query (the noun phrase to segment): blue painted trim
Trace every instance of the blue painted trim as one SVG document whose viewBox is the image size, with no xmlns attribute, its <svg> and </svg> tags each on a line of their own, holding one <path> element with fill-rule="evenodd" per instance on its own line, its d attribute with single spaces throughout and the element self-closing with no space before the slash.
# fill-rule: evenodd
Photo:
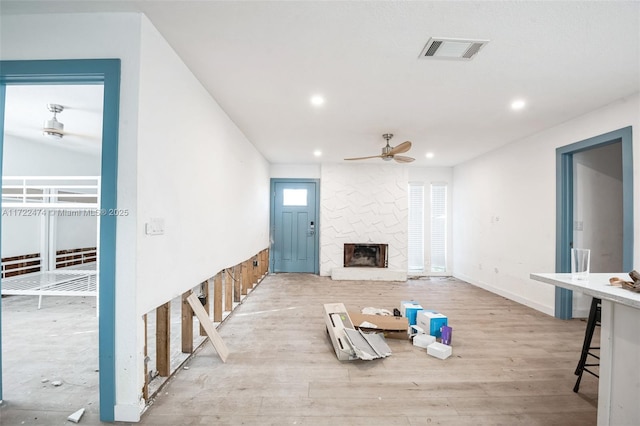
<svg viewBox="0 0 640 426">
<path fill-rule="evenodd" d="M 556 181 L 556 203 L 557 207 L 556 224 L 556 272 L 570 272 L 570 248 L 572 241 L 572 226 L 565 226 L 566 223 L 572 224 L 573 212 L 573 166 L 572 155 L 562 154 L 557 154 L 556 165 L 556 172 L 557 176 Z M 566 319 L 572 319 L 573 294 L 571 290 L 555 287 L 555 306 L 554 313 L 557 318 Z"/>
<path fill-rule="evenodd" d="M 0 177 L 3 176 L 2 170 L 3 166 L 3 147 L 5 106 L 6 94 L 6 85 L 0 82 Z M 0 401 L 4 400 L 3 399 L 2 359 L 2 307 L 1 296 L 0 299 Z M 2 239 L 2 222 L 1 224 L 2 216 L 0 213 L 0 242 Z M 2 287 L 1 276 L 0 278 L 0 290 Z M 1 243 L 0 246 L 0 258 L 2 257 L 1 250 Z"/>
<path fill-rule="evenodd" d="M 315 250 L 314 263 L 314 274 L 319 275 L 319 244 L 320 222 L 320 180 L 318 179 L 303 178 L 299 179 L 293 178 L 271 178 L 270 183 L 270 241 L 275 241 L 274 237 L 275 219 L 275 203 L 274 203 L 276 183 L 314 183 L 316 188 L 315 212 L 316 218 L 316 231 L 314 239 Z M 272 247 L 270 247 L 269 254 L 269 264 L 271 265 L 270 270 L 274 270 L 273 266 L 275 261 L 273 256 L 274 254 Z"/>
<path fill-rule="evenodd" d="M 634 269 L 634 199 L 633 164 L 633 146 L 632 127 L 630 126 L 619 130 L 622 140 L 622 163 L 623 185 L 623 267 L 626 273 Z"/>
<path fill-rule="evenodd" d="M 85 60 L 44 60 L 22 61 L 0 61 L 0 82 L 2 86 L 9 84 L 104 84 L 104 104 L 101 185 L 101 207 L 107 211 L 117 208 L 117 165 L 119 114 L 120 75 L 121 63 L 119 59 L 89 59 Z M 115 376 L 115 288 L 116 216 L 103 215 L 100 222 L 100 246 L 99 333 L 100 421 L 113 422 L 116 399 Z M 0 135 L 0 152 L 2 147 L 2 135 Z"/>
<path fill-rule="evenodd" d="M 623 267 L 627 272 L 633 269 L 634 232 L 633 213 L 633 149 L 632 126 L 623 128 L 568 145 L 556 149 L 556 272 L 570 272 L 570 251 L 573 235 L 573 155 L 579 152 L 620 142 L 622 150 L 623 208 Z M 572 291 L 556 288 L 555 311 L 555 317 L 563 319 L 572 319 Z"/>
</svg>

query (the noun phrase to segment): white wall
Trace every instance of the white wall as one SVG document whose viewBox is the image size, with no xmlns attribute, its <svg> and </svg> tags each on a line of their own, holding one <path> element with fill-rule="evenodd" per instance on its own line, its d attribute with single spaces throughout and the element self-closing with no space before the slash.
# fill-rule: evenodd
<svg viewBox="0 0 640 426">
<path fill-rule="evenodd" d="M 271 164 L 269 168 L 270 178 L 283 178 L 316 179 L 320 179 L 321 175 L 321 166 L 318 164 L 305 165 L 275 164 Z"/>
<path fill-rule="evenodd" d="M 220 269 L 240 262 L 268 246 L 269 178 L 268 165 L 215 102 L 206 92 L 145 17 L 138 14 L 70 14 L 55 16 L 2 16 L 0 24 L 0 54 L 2 59 L 89 58 L 120 58 L 122 62 L 118 170 L 118 207 L 129 211 L 130 215 L 118 217 L 116 243 L 116 420 L 137 421 L 142 408 L 141 391 L 143 380 L 143 330 L 142 314 L 217 273 Z M 164 218 L 166 230 L 164 235 L 151 237 L 144 234 L 144 224 L 151 218 Z"/>
<path fill-rule="evenodd" d="M 452 268 L 453 264 L 452 247 L 453 242 L 452 237 L 452 217 L 453 169 L 441 167 L 437 168 L 409 167 L 409 182 L 415 182 L 424 184 L 424 270 L 421 275 L 451 275 L 453 270 Z M 448 229 L 447 250 L 447 269 L 446 273 L 430 273 L 431 247 L 431 242 L 430 238 L 431 232 L 431 217 L 430 186 L 433 183 L 447 183 L 447 223 Z"/>
<path fill-rule="evenodd" d="M 320 275 L 329 276 L 333 267 L 343 267 L 343 243 L 385 243 L 389 245 L 388 260 L 388 269 L 407 271 L 407 262 L 408 201 L 407 197 L 408 175 L 408 167 L 394 164 L 366 165 L 338 165 L 328 164 L 322 166 L 321 175 L 320 244 Z"/>
<path fill-rule="evenodd" d="M 5 135 L 3 146 L 3 175 L 8 176 L 93 176 L 100 175 L 100 156 L 93 155 L 61 148 L 57 148 L 27 140 Z M 11 98 L 7 96 L 7 108 L 11 103 Z"/>
<path fill-rule="evenodd" d="M 632 125 L 634 145 L 638 143 L 640 124 L 640 97 L 636 94 L 605 107 L 482 156 L 454 168 L 454 276 L 549 314 L 554 314 L 554 287 L 528 279 L 531 272 L 555 272 L 555 231 L 556 148 Z M 640 260 L 640 209 L 635 209 L 634 216 L 635 230 L 634 265 Z M 636 201 L 640 196 L 639 152 L 634 150 L 634 184 Z"/>
</svg>

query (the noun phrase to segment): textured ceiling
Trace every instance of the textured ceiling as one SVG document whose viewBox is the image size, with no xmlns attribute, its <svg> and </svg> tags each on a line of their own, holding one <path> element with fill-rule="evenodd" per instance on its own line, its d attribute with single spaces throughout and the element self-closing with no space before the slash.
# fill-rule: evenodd
<svg viewBox="0 0 640 426">
<path fill-rule="evenodd" d="M 640 2 L 575 1 L 561 2 L 495 1 L 404 2 L 264 1 L 257 2 L 183 1 L 83 1 L 67 2 L 33 1 L 3 1 L 0 14 L 105 11 L 143 11 L 191 70 L 260 152 L 272 163 L 295 163 L 340 162 L 345 157 L 376 155 L 384 144 L 382 133 L 395 133 L 392 145 L 408 140 L 413 142 L 412 154 L 418 166 L 451 166 L 566 121 L 640 90 Z M 489 39 L 489 43 L 472 61 L 424 60 L 417 58 L 430 37 Z M 312 107 L 308 99 L 318 92 L 327 100 L 321 108 Z M 526 99 L 527 107 L 515 113 L 509 105 L 516 98 Z M 317 148 L 324 154 L 319 159 L 312 155 Z M 432 160 L 424 158 L 427 151 L 436 154 Z"/>
</svg>

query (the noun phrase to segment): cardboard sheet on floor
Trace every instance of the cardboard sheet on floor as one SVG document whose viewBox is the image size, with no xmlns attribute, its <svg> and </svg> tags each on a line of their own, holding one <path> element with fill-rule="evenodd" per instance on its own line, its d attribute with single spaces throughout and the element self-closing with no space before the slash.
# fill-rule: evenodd
<svg viewBox="0 0 640 426">
<path fill-rule="evenodd" d="M 355 328 L 367 332 L 381 332 L 385 338 L 408 339 L 408 330 L 409 324 L 406 317 L 401 317 L 377 315 L 370 315 L 349 311 L 348 314 Z"/>
<path fill-rule="evenodd" d="M 202 304 L 195 293 L 192 293 L 187 299 L 188 302 L 206 333 L 214 348 L 223 362 L 225 362 L 229 354 L 229 350 L 219 334 L 217 332 L 208 314 L 205 310 Z"/>
</svg>

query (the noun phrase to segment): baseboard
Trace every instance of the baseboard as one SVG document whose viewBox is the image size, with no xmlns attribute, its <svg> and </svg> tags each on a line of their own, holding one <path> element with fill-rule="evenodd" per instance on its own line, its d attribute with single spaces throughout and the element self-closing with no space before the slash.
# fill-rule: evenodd
<svg viewBox="0 0 640 426">
<path fill-rule="evenodd" d="M 471 279 L 471 278 L 461 274 L 453 274 L 454 278 L 458 279 L 486 290 L 490 292 L 501 296 L 551 316 L 554 316 L 555 306 L 549 306 L 532 301 L 519 295 L 491 285 L 483 282 Z"/>
</svg>

